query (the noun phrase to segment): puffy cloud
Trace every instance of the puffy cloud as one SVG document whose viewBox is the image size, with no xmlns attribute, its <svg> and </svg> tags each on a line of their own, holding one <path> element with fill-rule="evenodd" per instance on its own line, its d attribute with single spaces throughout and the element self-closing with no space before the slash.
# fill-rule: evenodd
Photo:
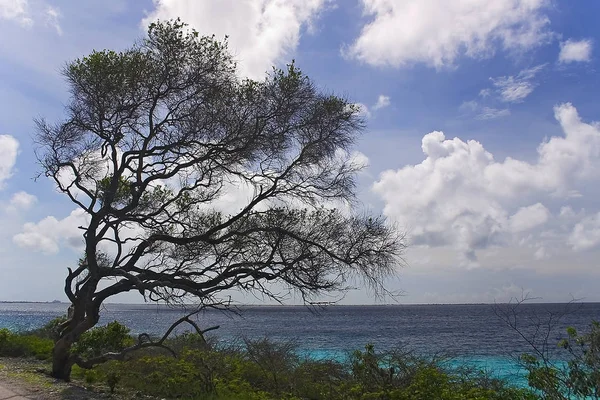
<svg viewBox="0 0 600 400">
<path fill-rule="evenodd" d="M 521 232 L 529 230 L 545 223 L 550 218 L 550 212 L 545 206 L 540 203 L 536 203 L 536 204 L 526 207 L 521 208 L 513 215 L 509 218 L 509 227 L 512 232 Z"/>
<path fill-rule="evenodd" d="M 298 44 L 303 27 L 310 27 L 329 0 L 222 0 L 218 1 L 204 0 L 154 0 L 155 9 L 143 21 L 144 25 L 158 19 L 164 20 L 180 17 L 202 34 L 210 35 L 215 34 L 218 38 L 229 37 L 229 43 L 235 57 L 239 62 L 241 74 L 255 78 L 261 78 L 275 64 L 290 56 Z"/>
<path fill-rule="evenodd" d="M 354 103 L 353 105 L 358 108 L 358 113 L 360 116 L 368 119 L 371 118 L 372 114 L 368 106 L 363 103 Z"/>
<path fill-rule="evenodd" d="M 587 250 L 600 245 L 600 213 L 583 218 L 580 222 L 576 224 L 568 239 L 568 244 L 575 250 Z"/>
<path fill-rule="evenodd" d="M 545 67 L 545 64 L 534 67 L 523 70 L 515 76 L 504 76 L 491 79 L 502 101 L 507 102 L 522 102 L 526 97 L 532 93 L 536 86 L 532 79 Z"/>
<path fill-rule="evenodd" d="M 457 250 L 463 265 L 477 265 L 477 250 L 521 244 L 531 245 L 542 256 L 543 240 L 554 240 L 551 234 L 545 239 L 539 234 L 537 238 L 525 238 L 532 229 L 541 231 L 550 219 L 549 211 L 542 203 L 549 200 L 567 199 L 577 193 L 579 184 L 600 179 L 600 127 L 582 122 L 575 108 L 570 103 L 555 107 L 555 116 L 565 135 L 551 138 L 539 145 L 537 161 L 531 163 L 508 157 L 500 163 L 479 142 L 472 140 L 464 141 L 458 138 L 447 139 L 442 132 L 431 132 L 422 138 L 422 148 L 425 158 L 421 163 L 383 172 L 372 188 L 385 202 L 384 213 L 407 229 L 414 245 L 449 246 Z M 574 211 L 564 208 L 564 221 L 568 220 Z M 589 231 L 590 224 L 578 229 Z M 572 247 L 584 248 L 587 244 L 575 246 L 575 239 Z"/>
<path fill-rule="evenodd" d="M 391 104 L 390 99 L 390 97 L 385 95 L 379 95 L 377 102 L 373 107 L 374 111 L 375 110 L 381 109 L 387 107 Z"/>
<path fill-rule="evenodd" d="M 358 169 L 362 169 L 368 167 L 370 163 L 369 158 L 363 153 L 358 151 L 354 151 L 346 155 L 345 153 L 337 157 L 342 161 L 348 161 L 350 165 L 354 168 Z"/>
<path fill-rule="evenodd" d="M 585 62 L 589 62 L 591 58 L 592 46 L 592 41 L 588 39 L 577 41 L 570 39 L 566 41 L 560 44 L 559 63 Z"/>
<path fill-rule="evenodd" d="M 89 223 L 89 216 L 83 209 L 76 209 L 68 216 L 60 220 L 53 216 L 49 216 L 36 223 L 27 223 L 23 225 L 22 232 L 13 236 L 13 242 L 21 247 L 46 254 L 56 254 L 65 246 L 78 250 L 83 249 L 83 231 L 78 227 L 87 227 Z M 214 210 L 219 211 L 226 215 L 235 214 L 247 206 L 257 193 L 257 187 L 237 177 L 233 176 L 224 182 L 218 198 L 213 201 L 202 206 L 206 210 Z M 147 233 L 143 227 L 135 224 L 128 224 L 120 229 L 120 240 L 129 240 L 123 246 L 123 250 L 127 251 L 137 244 Z M 367 167 L 369 160 L 363 153 L 356 151 L 350 153 L 340 150 L 335 155 L 332 165 L 338 165 L 344 162 L 356 169 Z M 12 197 L 11 206 L 24 208 L 36 201 L 35 197 L 24 192 L 19 192 Z M 349 211 L 348 205 L 343 202 L 325 201 L 319 205 L 327 207 L 334 207 L 344 211 Z M 117 248 L 111 241 L 103 240 L 98 247 L 110 254 L 114 254 Z M 289 207 L 306 207 L 306 204 L 294 198 L 284 199 Z M 160 182 L 174 188 L 178 187 L 178 178 Z M 256 210 L 264 210 L 270 204 L 262 203 L 255 207 Z"/>
<path fill-rule="evenodd" d="M 23 227 L 23 232 L 13 236 L 13 242 L 21 247 L 35 251 L 39 251 L 48 254 L 54 254 L 59 251 L 60 245 L 65 244 L 70 247 L 79 250 L 83 248 L 83 243 L 82 232 L 78 226 L 88 226 L 88 216 L 82 209 L 77 209 L 70 213 L 71 214 L 63 219 L 59 220 L 52 216 L 49 216 L 37 223 L 26 223 Z"/>
<path fill-rule="evenodd" d="M 24 210 L 28 209 L 37 202 L 37 197 L 28 193 L 23 191 L 20 191 L 12 195 L 10 202 L 10 206 L 16 209 L 24 209 Z"/>
<path fill-rule="evenodd" d="M 207 209 L 217 210 L 226 215 L 236 213 L 247 206 L 255 198 L 256 194 L 261 186 L 261 180 L 255 180 L 252 184 L 239 178 L 232 176 L 224 182 L 223 186 L 218 198 L 200 207 Z M 330 161 L 331 168 L 336 168 L 343 164 L 356 171 L 363 172 L 365 168 L 369 166 L 369 158 L 361 152 L 357 151 L 349 152 L 338 148 Z M 254 209 L 258 211 L 263 210 L 270 206 L 274 205 L 279 206 L 284 202 L 286 206 L 294 208 L 306 208 L 307 204 L 303 201 L 294 197 L 281 196 L 276 199 L 258 204 Z M 318 203 L 318 207 L 335 208 L 342 212 L 351 212 L 352 210 L 347 202 L 342 200 L 322 199 Z M 270 185 L 270 180 L 265 184 Z"/>
<path fill-rule="evenodd" d="M 547 258 L 547 252 L 545 247 L 541 246 L 542 247 L 538 247 L 534 254 L 534 258 L 537 260 L 542 260 L 546 258 Z"/>
<path fill-rule="evenodd" d="M 59 21 L 61 15 L 58 8 L 48 4 L 43 0 L 29 1 L 31 0 L 0 0 L 0 20 L 10 20 L 15 21 L 22 26 L 28 28 L 40 22 L 44 25 L 55 30 L 58 35 L 62 35 L 62 30 Z"/>
<path fill-rule="evenodd" d="M 33 25 L 33 20 L 30 15 L 29 11 L 29 7 L 28 0 L 0 0 L 0 20 L 13 20 L 26 27 Z"/>
<path fill-rule="evenodd" d="M 5 181 L 12 176 L 14 165 L 15 165 L 18 152 L 19 144 L 17 140 L 13 137 L 9 135 L 0 135 L 0 189 L 2 189 Z"/>
<path fill-rule="evenodd" d="M 365 118 L 370 119 L 373 115 L 371 111 L 372 110 L 376 111 L 383 108 L 387 107 L 391 104 L 389 96 L 383 95 L 379 95 L 376 103 L 370 107 L 363 103 L 354 103 L 354 106 L 358 107 L 359 115 Z"/>
<path fill-rule="evenodd" d="M 424 63 L 437 68 L 452 65 L 462 52 L 470 57 L 483 57 L 491 55 L 499 45 L 508 51 L 529 49 L 547 41 L 552 36 L 547 29 L 550 20 L 542 13 L 549 2 L 545 0 L 483 0 L 461 1 L 431 0 L 362 0 L 365 15 L 373 19 L 363 27 L 359 37 L 346 51 L 347 55 L 372 65 L 387 65 L 397 67 L 414 63 Z"/>
</svg>

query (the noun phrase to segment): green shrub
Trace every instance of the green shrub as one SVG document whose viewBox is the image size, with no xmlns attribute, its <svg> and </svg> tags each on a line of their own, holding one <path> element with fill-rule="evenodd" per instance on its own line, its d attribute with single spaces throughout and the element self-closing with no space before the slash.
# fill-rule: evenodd
<svg viewBox="0 0 600 400">
<path fill-rule="evenodd" d="M 117 384 L 120 382 L 121 378 L 120 374 L 114 371 L 110 371 L 106 376 L 106 382 L 110 390 L 110 394 L 114 394 Z"/>
<path fill-rule="evenodd" d="M 179 354 L 186 350 L 196 349 L 197 350 L 206 350 L 213 349 L 216 345 L 216 339 L 210 338 L 207 340 L 202 336 L 194 332 L 186 332 L 168 339 L 165 341 L 165 345 L 174 351 Z"/>
<path fill-rule="evenodd" d="M 249 362 L 245 363 L 245 369 L 242 374 L 244 379 L 248 381 L 254 386 L 263 390 L 276 393 L 280 393 L 289 391 L 292 384 L 291 379 L 294 369 L 298 366 L 299 358 L 296 351 L 297 347 L 295 343 L 289 341 L 285 342 L 275 342 L 265 338 L 255 340 L 244 339 L 246 357 Z"/>
<path fill-rule="evenodd" d="M 256 400 L 276 399 L 297 400 L 304 399 L 323 400 L 533 400 L 538 398 L 531 391 L 509 387 L 501 380 L 443 370 L 433 361 L 420 359 L 407 353 L 393 352 L 377 353 L 372 345 L 356 353 L 346 364 L 330 361 L 301 360 L 290 350 L 293 346 L 264 340 L 254 342 L 247 341 L 244 349 L 229 348 L 209 350 L 188 349 L 181 352 L 177 358 L 165 355 L 144 356 L 129 359 L 122 362 L 113 361 L 100 365 L 89 371 L 73 370 L 73 376 L 84 380 L 89 384 L 100 383 L 109 387 L 118 385 L 125 390 L 161 398 Z"/>
<path fill-rule="evenodd" d="M 312 360 L 308 359 L 303 361 L 295 368 L 292 378 L 292 388 L 295 395 L 303 399 L 335 399 L 340 398 L 345 391 L 344 383 L 349 381 L 350 375 L 346 366 L 342 363 L 330 360 Z"/>
<path fill-rule="evenodd" d="M 165 397 L 181 397 L 192 398 L 206 393 L 201 373 L 193 363 L 183 358 L 175 358 L 168 356 L 156 356 L 152 357 L 144 357 L 115 365 L 108 372 L 105 366 L 101 366 L 107 377 L 112 373 L 119 376 L 121 385 L 152 396 Z"/>
<path fill-rule="evenodd" d="M 258 390 L 246 381 L 235 379 L 231 380 L 226 379 L 222 380 L 217 380 L 216 384 L 215 399 L 242 400 L 270 400 L 278 398 L 274 397 L 267 392 Z"/>
<path fill-rule="evenodd" d="M 53 345 L 53 341 L 29 334 L 23 335 L 12 332 L 5 328 L 0 330 L 0 356 L 9 357 L 33 357 L 44 360 L 51 357 Z"/>
<path fill-rule="evenodd" d="M 104 376 L 98 369 L 91 369 L 89 370 L 85 370 L 83 371 L 83 375 L 84 379 L 87 384 L 92 384 L 100 382 L 103 380 Z"/>
<path fill-rule="evenodd" d="M 478 385 L 477 381 L 473 381 L 460 379 L 453 375 L 434 367 L 429 366 L 417 371 L 411 384 L 405 390 L 393 392 L 397 396 L 389 398 L 395 400 L 426 400 L 430 399 L 449 400 L 533 400 L 537 398 L 531 391 L 500 386 L 495 389 L 489 389 Z"/>
<path fill-rule="evenodd" d="M 104 326 L 94 328 L 84 333 L 80 338 L 73 346 L 72 352 L 80 355 L 85 358 L 89 358 L 99 356 L 108 352 L 118 352 L 134 344 L 134 340 L 130 335 L 130 329 L 115 321 L 113 321 Z"/>
<path fill-rule="evenodd" d="M 372 344 L 367 344 L 364 351 L 357 350 L 353 352 L 350 361 L 351 365 L 352 377 L 356 383 L 366 391 L 375 390 L 376 388 L 390 385 L 393 378 L 394 371 L 390 367 L 385 368 L 381 365 L 385 365 L 382 355 L 376 353 Z"/>
<path fill-rule="evenodd" d="M 388 352 L 377 353 L 372 345 L 367 345 L 364 351 L 355 351 L 350 358 L 351 383 L 347 385 L 345 395 L 339 397 L 344 399 L 377 400 L 427 400 L 431 399 L 448 400 L 528 400 L 538 399 L 530 390 L 512 388 L 499 379 L 492 379 L 478 375 L 468 375 L 442 368 L 438 360 L 418 357 L 408 352 L 396 349 Z"/>
</svg>

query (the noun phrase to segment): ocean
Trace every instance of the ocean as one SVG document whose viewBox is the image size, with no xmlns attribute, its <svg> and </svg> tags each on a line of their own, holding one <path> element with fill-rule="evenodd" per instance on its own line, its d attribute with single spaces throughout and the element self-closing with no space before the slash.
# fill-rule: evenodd
<svg viewBox="0 0 600 400">
<path fill-rule="evenodd" d="M 488 371 L 497 376 L 523 383 L 524 373 L 515 361 L 515 356 L 532 350 L 530 345 L 497 316 L 497 311 L 507 311 L 507 305 L 478 304 L 474 305 L 396 305 L 352 306 L 336 305 L 314 308 L 299 306 L 244 306 L 239 308 L 239 315 L 213 310 L 205 311 L 198 316 L 197 323 L 204 329 L 218 324 L 219 329 L 210 333 L 225 343 L 232 343 L 241 338 L 268 338 L 278 341 L 295 341 L 300 353 L 316 358 L 343 358 L 352 350 L 363 349 L 366 344 L 373 343 L 376 350 L 386 350 L 401 346 L 423 356 L 442 354 L 453 357 L 453 365 L 468 365 Z M 552 328 L 548 337 L 549 349 L 553 358 L 559 360 L 562 354 L 555 344 L 566 336 L 565 329 L 571 325 L 584 332 L 593 320 L 600 320 L 600 303 L 554 304 L 529 304 L 520 304 L 517 310 L 517 322 L 527 337 L 531 338 L 537 325 L 542 327 L 540 341 L 545 335 L 548 318 L 553 317 Z M 183 311 L 160 305 L 107 304 L 101 313 L 101 324 L 116 320 L 129 327 L 134 334 L 145 333 L 158 336 L 162 334 L 171 323 L 183 315 Z M 0 303 L 0 327 L 18 331 L 36 329 L 54 317 L 66 314 L 66 303 Z M 179 332 L 190 328 L 183 325 Z"/>
</svg>

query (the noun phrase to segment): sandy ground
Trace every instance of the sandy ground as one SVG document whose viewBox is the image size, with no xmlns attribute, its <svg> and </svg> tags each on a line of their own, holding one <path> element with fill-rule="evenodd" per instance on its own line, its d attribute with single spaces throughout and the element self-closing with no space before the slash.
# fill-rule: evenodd
<svg viewBox="0 0 600 400">
<path fill-rule="evenodd" d="M 0 358 L 0 400 L 21 400 L 25 399 L 38 400 L 79 400 L 120 399 L 121 397 L 117 395 L 112 396 L 107 393 L 97 393 L 87 390 L 83 387 L 76 384 L 62 382 L 53 379 L 43 372 L 44 366 L 37 361 L 11 358 Z"/>
</svg>

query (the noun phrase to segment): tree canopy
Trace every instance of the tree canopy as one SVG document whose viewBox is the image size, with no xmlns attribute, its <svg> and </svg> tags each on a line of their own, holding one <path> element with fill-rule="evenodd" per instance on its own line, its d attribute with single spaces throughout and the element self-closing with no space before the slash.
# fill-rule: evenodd
<svg viewBox="0 0 600 400">
<path fill-rule="evenodd" d="M 73 309 L 62 330 L 55 349 L 53 375 L 68 379 L 72 363 L 86 364 L 70 352 L 71 345 L 98 322 L 101 305 L 108 297 L 135 290 L 147 300 L 172 302 L 192 299 L 201 306 L 225 305 L 226 290 L 238 289 L 281 300 L 282 292 L 273 289 L 271 282 L 299 294 L 307 301 L 323 293 L 344 292 L 357 277 L 376 289 L 383 288 L 383 278 L 394 271 L 404 248 L 403 236 L 380 217 L 356 211 L 356 174 L 362 166 L 352 156 L 352 145 L 365 126 L 358 109 L 346 100 L 320 90 L 292 63 L 284 70 L 273 69 L 262 82 L 239 78 L 226 43 L 190 30 L 178 20 L 151 24 L 146 38 L 124 51 L 98 51 L 68 64 L 63 71 L 71 93 L 64 120 L 55 124 L 38 120 L 38 156 L 44 175 L 53 179 L 59 190 L 87 214 L 89 223 L 82 229 L 86 255 L 66 277 L 65 290 Z M 242 200 L 240 208 L 227 210 L 222 203 L 232 196 Z"/>
</svg>

